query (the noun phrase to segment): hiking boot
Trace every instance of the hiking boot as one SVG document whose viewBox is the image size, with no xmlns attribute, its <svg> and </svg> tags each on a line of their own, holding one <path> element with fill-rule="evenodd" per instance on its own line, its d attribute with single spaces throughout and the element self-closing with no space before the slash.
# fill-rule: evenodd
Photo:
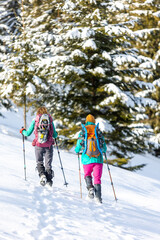
<svg viewBox="0 0 160 240">
<path fill-rule="evenodd" d="M 95 198 L 96 202 L 101 203 L 102 203 L 101 192 L 101 184 L 96 184 L 94 185 L 95 193 Z"/>
<path fill-rule="evenodd" d="M 88 197 L 91 199 L 95 198 L 94 197 L 94 188 L 92 182 L 92 177 L 90 176 L 86 176 L 86 178 L 85 176 L 86 186 L 88 190 Z"/>
<path fill-rule="evenodd" d="M 88 190 L 92 188 L 94 188 L 92 182 L 92 177 L 91 176 L 87 176 L 85 177 L 86 185 L 86 186 Z"/>
<path fill-rule="evenodd" d="M 94 188 L 90 188 L 88 191 L 88 197 L 91 199 L 95 198 L 94 197 Z"/>
<path fill-rule="evenodd" d="M 52 187 L 53 183 L 52 179 L 51 181 L 47 181 L 46 186 Z"/>
<path fill-rule="evenodd" d="M 37 165 L 37 167 L 36 167 L 38 171 L 40 178 L 41 176 L 41 175 L 45 174 L 45 168 L 43 164 L 44 163 L 38 162 Z"/>
<path fill-rule="evenodd" d="M 51 182 L 54 176 L 54 171 L 51 169 L 46 169 L 46 173 L 45 171 L 46 174 L 47 182 Z"/>
<path fill-rule="evenodd" d="M 42 186 L 46 186 L 45 185 L 47 181 L 47 179 L 45 175 L 43 173 L 40 177 L 40 183 Z"/>
</svg>

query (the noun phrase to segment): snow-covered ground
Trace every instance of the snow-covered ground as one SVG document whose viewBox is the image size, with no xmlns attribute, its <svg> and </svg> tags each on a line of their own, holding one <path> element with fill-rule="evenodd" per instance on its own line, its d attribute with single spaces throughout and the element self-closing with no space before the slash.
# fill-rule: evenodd
<svg viewBox="0 0 160 240">
<path fill-rule="evenodd" d="M 0 118 L 0 174 L 1 178 L 0 185 L 0 240 L 86 240 L 90 239 L 95 240 L 119 240 L 123 239 L 128 240 L 160 240 L 160 159 L 154 157 L 150 155 L 137 155 L 133 160 L 137 163 L 147 163 L 147 165 L 142 171 L 132 172 L 110 166 L 113 181 L 118 201 L 115 202 L 107 167 L 104 164 L 102 182 L 102 190 L 103 204 L 100 205 L 86 199 L 87 194 L 83 176 L 83 171 L 81 165 L 82 191 L 82 200 L 80 197 L 80 190 L 78 164 L 77 155 L 60 150 L 64 170 L 67 181 L 69 183 L 68 187 L 64 186 L 64 181 L 56 148 L 54 152 L 53 168 L 55 173 L 54 183 L 52 189 L 40 186 L 35 162 L 34 149 L 31 144 L 31 141 L 25 141 L 27 181 L 24 180 L 23 146 L 19 129 L 23 124 L 23 117 L 22 112 L 12 113 L 3 111 L 6 119 Z"/>
</svg>

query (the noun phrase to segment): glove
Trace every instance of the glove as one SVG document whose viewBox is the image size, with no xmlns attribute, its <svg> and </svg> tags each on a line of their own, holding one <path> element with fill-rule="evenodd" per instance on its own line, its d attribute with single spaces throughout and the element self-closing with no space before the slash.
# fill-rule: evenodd
<svg viewBox="0 0 160 240">
<path fill-rule="evenodd" d="M 20 131 L 21 135 L 23 131 L 23 130 L 27 130 L 25 128 L 21 128 Z"/>
</svg>

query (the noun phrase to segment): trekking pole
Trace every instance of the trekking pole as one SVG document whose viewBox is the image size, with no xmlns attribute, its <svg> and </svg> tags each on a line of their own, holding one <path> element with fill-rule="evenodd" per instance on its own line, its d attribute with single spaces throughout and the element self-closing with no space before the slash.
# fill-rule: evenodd
<svg viewBox="0 0 160 240">
<path fill-rule="evenodd" d="M 82 188 L 81 179 L 81 175 L 80 162 L 80 156 L 78 152 L 78 156 L 79 170 L 79 175 L 80 189 L 80 193 L 82 199 Z"/>
<path fill-rule="evenodd" d="M 23 134 L 22 133 L 23 146 L 23 150 L 24 164 L 24 175 L 26 181 L 26 166 L 25 153 L 25 139 L 24 141 L 25 138 Z M 23 128 L 23 127 L 22 126 L 22 128 Z"/>
<path fill-rule="evenodd" d="M 59 150 L 58 145 L 56 139 L 55 140 L 56 145 L 59 158 L 62 172 L 63 173 L 64 181 L 64 186 L 65 184 L 67 188 L 68 182 L 67 184 L 66 180 L 63 167 L 62 164 L 62 163 Z"/>
<path fill-rule="evenodd" d="M 106 153 L 104 153 L 104 154 L 106 161 L 109 174 L 110 178 L 113 191 L 116 202 L 118 200 L 116 196 L 114 187 L 112 179 L 110 170 L 107 158 Z"/>
</svg>

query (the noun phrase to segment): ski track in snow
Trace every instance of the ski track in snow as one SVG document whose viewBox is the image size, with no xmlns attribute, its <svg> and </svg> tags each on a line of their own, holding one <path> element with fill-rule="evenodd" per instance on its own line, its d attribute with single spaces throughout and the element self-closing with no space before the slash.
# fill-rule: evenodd
<svg viewBox="0 0 160 240">
<path fill-rule="evenodd" d="M 80 198 L 80 192 L 77 156 L 64 151 L 60 151 L 61 156 L 66 178 L 69 184 L 67 188 L 63 184 L 63 178 L 56 149 L 54 153 L 53 167 L 55 174 L 53 188 L 43 187 L 39 185 L 38 173 L 35 170 L 35 162 L 34 149 L 31 145 L 31 142 L 26 141 L 25 143 L 27 170 L 27 181 L 24 180 L 23 171 L 23 161 L 22 140 L 17 138 L 6 135 L 0 133 L 0 147 L 1 151 L 0 162 L 0 175 L 2 180 L 0 184 L 0 240 L 86 240 L 90 239 L 95 240 L 102 240 L 106 239 L 111 240 L 160 240 L 160 209 L 159 205 L 160 199 L 160 181 L 142 175 L 117 168 L 111 167 L 111 172 L 118 202 L 115 202 L 111 185 L 106 166 L 103 167 L 102 188 L 102 192 L 103 204 L 98 204 L 93 201 L 86 199 L 87 191 L 84 183 L 82 165 L 81 168 L 82 187 L 83 199 Z"/>
</svg>

